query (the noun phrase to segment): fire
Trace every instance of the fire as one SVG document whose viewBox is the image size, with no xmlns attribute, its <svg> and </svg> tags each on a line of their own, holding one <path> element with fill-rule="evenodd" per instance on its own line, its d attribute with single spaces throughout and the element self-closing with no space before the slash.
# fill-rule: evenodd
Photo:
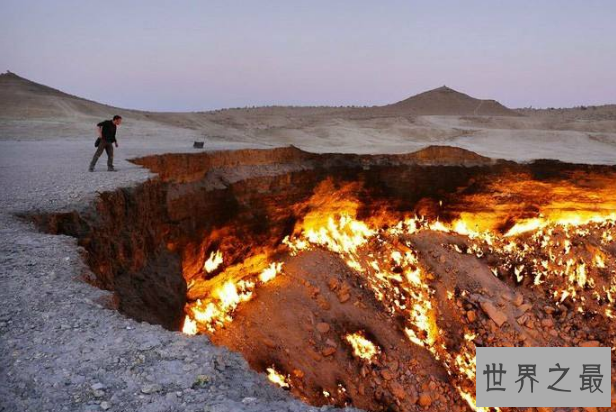
<svg viewBox="0 0 616 412">
<path fill-rule="evenodd" d="M 273 263 L 261 272 L 259 276 L 259 280 L 263 283 L 266 283 L 272 280 L 281 272 L 283 263 L 281 262 L 276 262 L 278 263 Z"/>
<path fill-rule="evenodd" d="M 205 262 L 203 267 L 206 273 L 211 273 L 215 271 L 223 262 L 223 256 L 221 252 L 220 251 L 211 252 L 211 253 L 209 257 Z"/>
<path fill-rule="evenodd" d="M 350 344 L 353 349 L 353 352 L 355 356 L 368 361 L 372 361 L 377 355 L 380 351 L 378 347 L 364 336 L 362 332 L 358 332 L 346 335 L 345 340 Z"/>
<path fill-rule="evenodd" d="M 611 192 L 606 188 L 592 196 L 568 185 L 556 187 L 544 182 L 517 182 L 493 186 L 495 194 L 473 195 L 461 202 L 467 209 L 448 219 L 397 214 L 385 211 L 361 221 L 358 217 L 361 203 L 356 199 L 357 186 L 334 188 L 332 181 L 325 181 L 305 204 L 298 206 L 302 213 L 295 226 L 276 251 L 268 251 L 253 263 L 250 257 L 236 267 L 227 268 L 209 284 L 203 297 L 187 304 L 183 333 L 190 334 L 202 332 L 214 333 L 218 328 L 231 321 L 239 305 L 253 298 L 255 289 L 273 280 L 283 272 L 283 262 L 271 258 L 285 251 L 292 256 L 317 247 L 336 254 L 365 281 L 370 291 L 389 313 L 401 316 L 408 343 L 426 348 L 447 370 L 459 395 L 473 410 L 488 410 L 476 407 L 473 391 L 475 383 L 475 343 L 477 331 L 465 326 L 460 332 L 460 338 L 453 345 L 439 325 L 439 298 L 430 282 L 434 275 L 422 263 L 422 258 L 408 239 L 425 231 L 439 232 L 441 236 L 460 240 L 447 246 L 461 254 L 469 254 L 478 259 L 490 258 L 489 270 L 498 280 L 540 289 L 556 304 L 569 300 L 577 312 L 584 312 L 592 300 L 600 308 L 595 311 L 612 320 L 616 298 L 616 276 L 612 274 L 606 282 L 606 274 L 615 264 L 613 254 L 606 252 L 616 234 L 616 205 L 596 200 Z M 372 363 L 382 350 L 360 331 L 343 336 L 356 357 Z M 542 206 L 534 208 L 532 214 L 522 213 L 518 200 L 526 195 L 547 198 Z M 210 274 L 223 263 L 222 253 L 216 251 L 210 255 L 203 267 Z M 290 388 L 289 379 L 271 367 L 267 369 L 269 380 L 282 387 Z M 460 295 L 468 297 L 473 291 L 446 290 L 447 304 L 454 304 Z"/>
<path fill-rule="evenodd" d="M 185 318 L 182 330 L 183 333 L 189 335 L 196 335 L 197 333 L 197 325 L 196 321 L 192 320 L 188 315 Z"/>
<path fill-rule="evenodd" d="M 291 386 L 288 382 L 288 378 L 281 374 L 272 367 L 268 368 L 267 367 L 268 378 L 271 382 L 283 388 L 288 388 Z"/>
</svg>

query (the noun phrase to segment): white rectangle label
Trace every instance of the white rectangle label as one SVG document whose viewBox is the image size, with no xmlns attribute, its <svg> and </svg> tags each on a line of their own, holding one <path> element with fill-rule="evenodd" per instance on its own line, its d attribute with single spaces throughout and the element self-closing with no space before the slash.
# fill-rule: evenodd
<svg viewBox="0 0 616 412">
<path fill-rule="evenodd" d="M 563 347 L 500 347 L 496 348 L 476 347 L 476 396 L 477 406 L 484 407 L 611 407 L 611 348 Z"/>
</svg>

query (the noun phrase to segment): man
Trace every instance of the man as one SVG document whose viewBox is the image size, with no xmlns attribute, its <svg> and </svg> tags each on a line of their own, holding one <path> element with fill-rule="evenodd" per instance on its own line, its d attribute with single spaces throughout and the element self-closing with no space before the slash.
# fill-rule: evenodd
<svg viewBox="0 0 616 412">
<path fill-rule="evenodd" d="M 104 150 L 107 154 L 107 161 L 108 171 L 116 171 L 113 165 L 113 144 L 117 149 L 118 145 L 116 138 L 116 133 L 117 127 L 122 123 L 122 117 L 118 115 L 114 115 L 112 120 L 107 120 L 97 124 L 98 132 L 98 146 L 89 167 L 89 171 L 93 173 L 96 163 Z"/>
</svg>

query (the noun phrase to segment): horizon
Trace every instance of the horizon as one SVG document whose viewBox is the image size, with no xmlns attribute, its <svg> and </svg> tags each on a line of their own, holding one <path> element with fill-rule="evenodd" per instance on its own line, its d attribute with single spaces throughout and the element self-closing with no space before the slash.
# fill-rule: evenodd
<svg viewBox="0 0 616 412">
<path fill-rule="evenodd" d="M 498 6 L 476 0 L 461 5 L 447 0 L 435 5 L 415 5 L 398 1 L 382 6 L 369 2 L 342 2 L 331 5 L 321 1 L 292 5 L 281 2 L 235 5 L 218 2 L 195 4 L 182 0 L 170 6 L 160 1 L 125 3 L 114 1 L 102 7 L 73 0 L 51 3 L 5 0 L 0 6 L 0 66 L 23 78 L 90 100 L 124 109 L 175 112 L 274 106 L 378 106 L 394 103 L 444 85 L 475 98 L 497 101 L 510 108 L 555 108 L 614 104 L 616 95 L 615 50 L 616 27 L 611 21 L 616 3 L 602 0 L 561 2 L 550 0 L 537 5 L 527 0 Z M 116 10 L 113 23 L 101 10 Z"/>
<path fill-rule="evenodd" d="M 457 93 L 466 95 L 472 98 L 476 97 L 462 91 L 454 89 L 446 85 L 444 85 L 423 91 L 396 102 L 386 103 L 382 105 L 339 105 L 335 106 L 319 104 L 313 105 L 293 105 L 273 104 L 257 106 L 247 106 L 225 107 L 203 110 L 174 111 L 174 110 L 163 111 L 139 109 L 128 107 L 121 107 L 94 100 L 78 95 L 71 94 L 56 88 L 51 85 L 47 85 L 19 75 L 19 74 L 7 69 L 5 73 L 0 73 L 0 76 L 10 74 L 14 75 L 26 81 L 44 86 L 73 97 L 82 99 L 96 103 L 111 106 L 115 109 L 124 110 L 158 113 L 190 113 L 209 112 L 229 110 L 241 110 L 267 108 L 361 108 L 382 107 L 387 105 L 396 104 L 416 96 L 446 88 L 451 90 Z M 581 108 L 611 106 L 616 105 L 616 103 L 605 103 L 599 104 L 578 105 L 566 107 L 534 107 L 530 106 L 522 107 L 505 107 L 512 110 L 561 110 Z M 486 101 L 494 101 L 501 103 L 494 99 L 486 98 L 485 99 L 477 98 Z"/>
</svg>

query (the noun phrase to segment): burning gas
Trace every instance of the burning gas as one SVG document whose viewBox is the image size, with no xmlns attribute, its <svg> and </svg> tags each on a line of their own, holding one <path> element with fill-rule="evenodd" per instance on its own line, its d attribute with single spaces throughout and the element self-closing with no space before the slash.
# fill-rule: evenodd
<svg viewBox="0 0 616 412">
<path fill-rule="evenodd" d="M 285 388 L 289 388 L 289 385 L 287 381 L 289 379 L 274 369 L 274 367 L 269 367 L 271 368 L 267 368 L 268 375 L 268 379 L 273 383 L 281 387 Z"/>
<path fill-rule="evenodd" d="M 363 333 L 359 332 L 354 333 L 346 335 L 345 340 L 351 345 L 353 349 L 353 353 L 355 356 L 370 362 L 381 350 L 372 342 L 365 337 Z"/>
<path fill-rule="evenodd" d="M 215 251 L 210 254 L 209 258 L 205 261 L 204 266 L 204 270 L 206 273 L 210 273 L 215 271 L 223 262 L 223 256 L 221 252 L 219 251 Z"/>
<path fill-rule="evenodd" d="M 337 189 L 329 179 L 320 185 L 307 203 L 297 206 L 302 215 L 291 233 L 283 239 L 278 249 L 229 267 L 223 267 L 223 255 L 213 251 L 203 265 L 205 273 L 222 270 L 213 280 L 199 280 L 192 287 L 200 290 L 201 298 L 187 303 L 183 332 L 189 334 L 214 332 L 233 320 L 233 314 L 242 303 L 252 299 L 259 288 L 283 272 L 283 261 L 273 258 L 281 253 L 293 256 L 310 249 L 321 248 L 339 256 L 361 277 L 365 279 L 376 299 L 383 304 L 389 314 L 402 317 L 408 344 L 424 347 L 447 371 L 452 385 L 472 409 L 479 410 L 474 403 L 475 371 L 475 347 L 478 337 L 473 321 L 461 326 L 455 339 L 443 329 L 440 299 L 452 303 L 468 300 L 478 292 L 473 290 L 449 290 L 439 298 L 434 276 L 414 246 L 413 238 L 423 233 L 436 233 L 449 239 L 444 246 L 463 255 L 469 255 L 488 264 L 495 281 L 530 288 L 557 305 L 567 303 L 577 312 L 610 318 L 615 311 L 616 287 L 614 241 L 616 234 L 616 189 L 610 185 L 601 185 L 601 181 L 581 187 L 566 182 L 549 183 L 517 177 L 514 182 L 496 182 L 483 193 L 463 195 L 450 208 L 444 200 L 439 206 L 444 218 L 391 211 L 384 208 L 363 218 L 359 218 L 362 202 L 356 197 L 360 189 L 355 182 Z M 354 356 L 369 363 L 383 351 L 362 332 L 348 331 L 341 338 L 347 342 Z M 283 376 L 272 367 L 267 369 L 269 380 L 283 387 L 293 387 L 293 378 Z M 477 299 L 487 313 L 490 307 L 480 295 Z"/>
</svg>

